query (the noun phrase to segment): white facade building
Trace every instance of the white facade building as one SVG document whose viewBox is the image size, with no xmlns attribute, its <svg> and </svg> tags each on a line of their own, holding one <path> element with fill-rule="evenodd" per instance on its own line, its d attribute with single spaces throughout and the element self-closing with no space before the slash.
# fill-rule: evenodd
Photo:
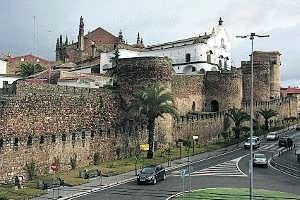
<svg viewBox="0 0 300 200">
<path fill-rule="evenodd" d="M 6 74 L 7 70 L 7 62 L 0 59 L 0 74 Z"/>
<path fill-rule="evenodd" d="M 207 71 L 213 71 L 225 69 L 229 69 L 231 66 L 231 46 L 229 36 L 225 29 L 222 19 L 220 18 L 217 26 L 215 26 L 210 34 L 205 34 L 201 36 L 193 37 L 185 39 L 151 46 L 145 48 L 138 51 L 123 49 L 119 49 L 120 54 L 120 58 L 141 57 L 150 56 L 167 57 L 171 59 L 173 67 L 175 73 L 183 74 L 196 73 L 202 70 Z M 110 61 L 114 54 L 113 52 L 107 52 L 105 53 L 101 53 L 100 66 L 100 73 L 112 67 L 111 61 Z"/>
</svg>

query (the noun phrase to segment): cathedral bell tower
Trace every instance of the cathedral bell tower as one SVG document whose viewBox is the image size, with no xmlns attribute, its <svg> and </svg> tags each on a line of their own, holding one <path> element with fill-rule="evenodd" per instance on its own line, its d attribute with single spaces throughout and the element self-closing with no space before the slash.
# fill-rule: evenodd
<svg viewBox="0 0 300 200">
<path fill-rule="evenodd" d="M 78 49 L 82 51 L 84 50 L 84 25 L 83 18 L 81 15 L 80 20 L 79 28 L 78 41 Z"/>
</svg>

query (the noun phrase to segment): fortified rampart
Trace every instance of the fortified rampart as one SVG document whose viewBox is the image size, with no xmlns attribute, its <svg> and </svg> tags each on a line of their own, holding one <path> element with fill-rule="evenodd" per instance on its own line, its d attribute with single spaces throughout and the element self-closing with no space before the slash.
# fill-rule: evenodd
<svg viewBox="0 0 300 200">
<path fill-rule="evenodd" d="M 93 156 L 97 151 L 100 155 L 102 160 L 106 160 L 118 157 L 115 149 L 120 148 L 120 157 L 127 156 L 140 142 L 146 136 L 145 127 L 134 125 L 130 126 L 118 126 L 120 111 L 119 95 L 112 90 L 104 89 L 99 90 L 82 88 L 64 87 L 55 85 L 37 84 L 22 82 L 18 82 L 15 96 L 8 98 L 2 100 L 0 111 L 1 112 L 0 141 L 0 180 L 12 180 L 14 175 L 25 175 L 25 165 L 33 160 L 36 162 L 40 175 L 48 172 L 49 165 L 57 159 L 60 160 L 62 169 L 68 169 L 71 157 L 77 156 L 77 166 L 83 166 L 87 165 L 93 161 Z"/>
<path fill-rule="evenodd" d="M 179 112 L 179 114 L 185 114 L 189 112 L 199 112 L 203 111 L 204 107 L 205 100 L 204 87 L 204 74 L 199 74 L 195 75 L 173 75 L 172 84 L 172 92 L 174 96 L 175 105 Z"/>
<path fill-rule="evenodd" d="M 248 62 L 239 70 L 216 72 L 206 72 L 206 74 L 182 75 L 172 75 L 172 67 L 168 59 L 155 57 L 141 57 L 139 58 L 128 58 L 119 60 L 119 66 L 112 72 L 117 79 L 117 85 L 98 89 L 69 87 L 20 81 L 13 90 L 5 90 L 3 94 L 11 95 L 0 99 L 0 180 L 10 180 L 16 175 L 25 175 L 25 165 L 33 159 L 37 164 L 40 174 L 47 173 L 49 169 L 49 165 L 56 160 L 60 160 L 62 169 L 69 169 L 70 159 L 77 156 L 78 166 L 83 166 L 92 162 L 95 153 L 100 153 L 102 160 L 113 159 L 130 155 L 142 141 L 146 141 L 147 135 L 146 124 L 142 119 L 132 118 L 126 110 L 132 98 L 134 93 L 145 88 L 152 83 L 158 83 L 168 87 L 173 92 L 175 103 L 179 114 L 185 116 L 175 120 L 168 116 L 164 119 L 156 120 L 155 141 L 164 143 L 189 138 L 194 135 L 199 136 L 199 142 L 204 143 L 220 138 L 222 131 L 226 130 L 232 125 L 225 115 L 226 110 L 232 107 L 242 108 L 250 114 L 250 69 Z M 269 62 L 255 64 L 254 71 L 254 110 L 257 111 L 262 108 L 271 108 L 279 112 L 278 119 L 282 119 L 297 116 L 296 100 L 291 98 L 270 100 L 270 73 Z M 212 113 L 200 114 L 204 111 Z M 117 149 L 121 150 L 118 156 Z"/>
<path fill-rule="evenodd" d="M 240 108 L 242 100 L 242 75 L 237 69 L 232 71 L 221 71 L 223 72 L 215 71 L 210 71 L 206 72 L 205 83 L 205 88 L 206 108 L 205 110 L 209 112 L 214 112 L 226 110 L 232 107 Z"/>
<path fill-rule="evenodd" d="M 268 62 L 255 62 L 253 66 L 253 97 L 254 101 L 260 102 L 269 101 L 270 99 L 270 66 Z M 243 95 L 243 102 L 250 102 L 251 95 L 251 62 L 247 61 L 242 61 L 242 66 L 241 68 L 243 80 L 242 78 L 243 91 L 242 89 Z"/>
</svg>

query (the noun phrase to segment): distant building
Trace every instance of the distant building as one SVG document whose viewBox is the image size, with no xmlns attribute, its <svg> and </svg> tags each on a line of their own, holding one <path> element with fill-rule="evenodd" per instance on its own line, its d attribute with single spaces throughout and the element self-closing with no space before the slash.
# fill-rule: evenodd
<svg viewBox="0 0 300 200">
<path fill-rule="evenodd" d="M 21 78 L 22 78 L 22 77 L 14 75 L 15 74 L 8 74 L 7 71 L 8 71 L 7 68 L 7 62 L 5 60 L 1 60 L 0 58 L 0 88 L 6 87 L 7 85 L 11 84 L 15 81 Z"/>
<path fill-rule="evenodd" d="M 6 74 L 7 72 L 7 62 L 5 61 L 0 59 L 0 74 Z"/>
<path fill-rule="evenodd" d="M 138 32 L 136 44 L 130 45 L 125 42 L 122 32 L 121 30 L 118 37 L 117 37 L 100 27 L 84 36 L 84 26 L 83 19 L 81 16 L 80 20 L 78 38 L 78 42 L 69 44 L 67 36 L 65 42 L 61 36 L 57 39 L 56 48 L 56 60 L 64 62 L 73 62 L 82 65 L 89 61 L 87 60 L 94 60 L 94 65 L 98 67 L 100 63 L 99 73 L 103 73 L 107 69 L 111 68 L 112 66 L 111 60 L 114 55 L 115 48 L 118 48 L 120 53 L 120 58 L 143 57 L 148 56 L 167 57 L 171 59 L 173 67 L 175 73 L 184 73 L 184 74 L 201 72 L 206 71 L 213 71 L 226 70 L 231 67 L 231 45 L 228 33 L 227 33 L 223 24 L 223 20 L 220 18 L 217 24 L 210 33 L 206 33 L 202 35 L 165 43 L 149 46 L 145 46 L 140 34 Z"/>
<path fill-rule="evenodd" d="M 289 87 L 285 88 L 280 88 L 280 94 L 282 97 L 286 97 L 293 96 L 297 98 L 297 103 L 298 101 L 297 105 L 298 115 L 300 118 L 300 88 L 296 87 Z"/>
<path fill-rule="evenodd" d="M 53 62 L 47 60 L 37 56 L 30 54 L 26 55 L 18 56 L 14 57 L 10 55 L 6 57 L 7 64 L 7 74 L 16 74 L 21 64 L 26 63 L 32 63 L 39 64 L 44 68 L 46 69 L 50 67 L 53 63 Z"/>
</svg>

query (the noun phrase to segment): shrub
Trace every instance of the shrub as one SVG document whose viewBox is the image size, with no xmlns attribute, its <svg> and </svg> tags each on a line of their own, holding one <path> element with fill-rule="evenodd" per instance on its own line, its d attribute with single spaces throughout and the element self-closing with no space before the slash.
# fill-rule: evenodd
<svg viewBox="0 0 300 200">
<path fill-rule="evenodd" d="M 70 157 L 70 161 L 71 169 L 75 169 L 77 165 L 77 156 L 75 153 L 74 157 Z"/>
<path fill-rule="evenodd" d="M 100 154 L 101 153 L 98 152 L 94 153 L 93 161 L 94 165 L 96 165 L 100 164 Z"/>
<path fill-rule="evenodd" d="M 225 131 L 224 130 L 221 134 L 224 139 L 227 140 L 229 137 L 229 132 Z"/>
<path fill-rule="evenodd" d="M 116 147 L 117 160 L 118 159 L 120 158 L 121 148 L 120 147 Z"/>
<path fill-rule="evenodd" d="M 30 163 L 26 163 L 26 169 L 28 176 L 29 180 L 33 180 L 33 179 L 36 175 L 36 170 L 37 172 L 36 165 L 35 161 L 31 160 L 31 161 Z"/>
</svg>

